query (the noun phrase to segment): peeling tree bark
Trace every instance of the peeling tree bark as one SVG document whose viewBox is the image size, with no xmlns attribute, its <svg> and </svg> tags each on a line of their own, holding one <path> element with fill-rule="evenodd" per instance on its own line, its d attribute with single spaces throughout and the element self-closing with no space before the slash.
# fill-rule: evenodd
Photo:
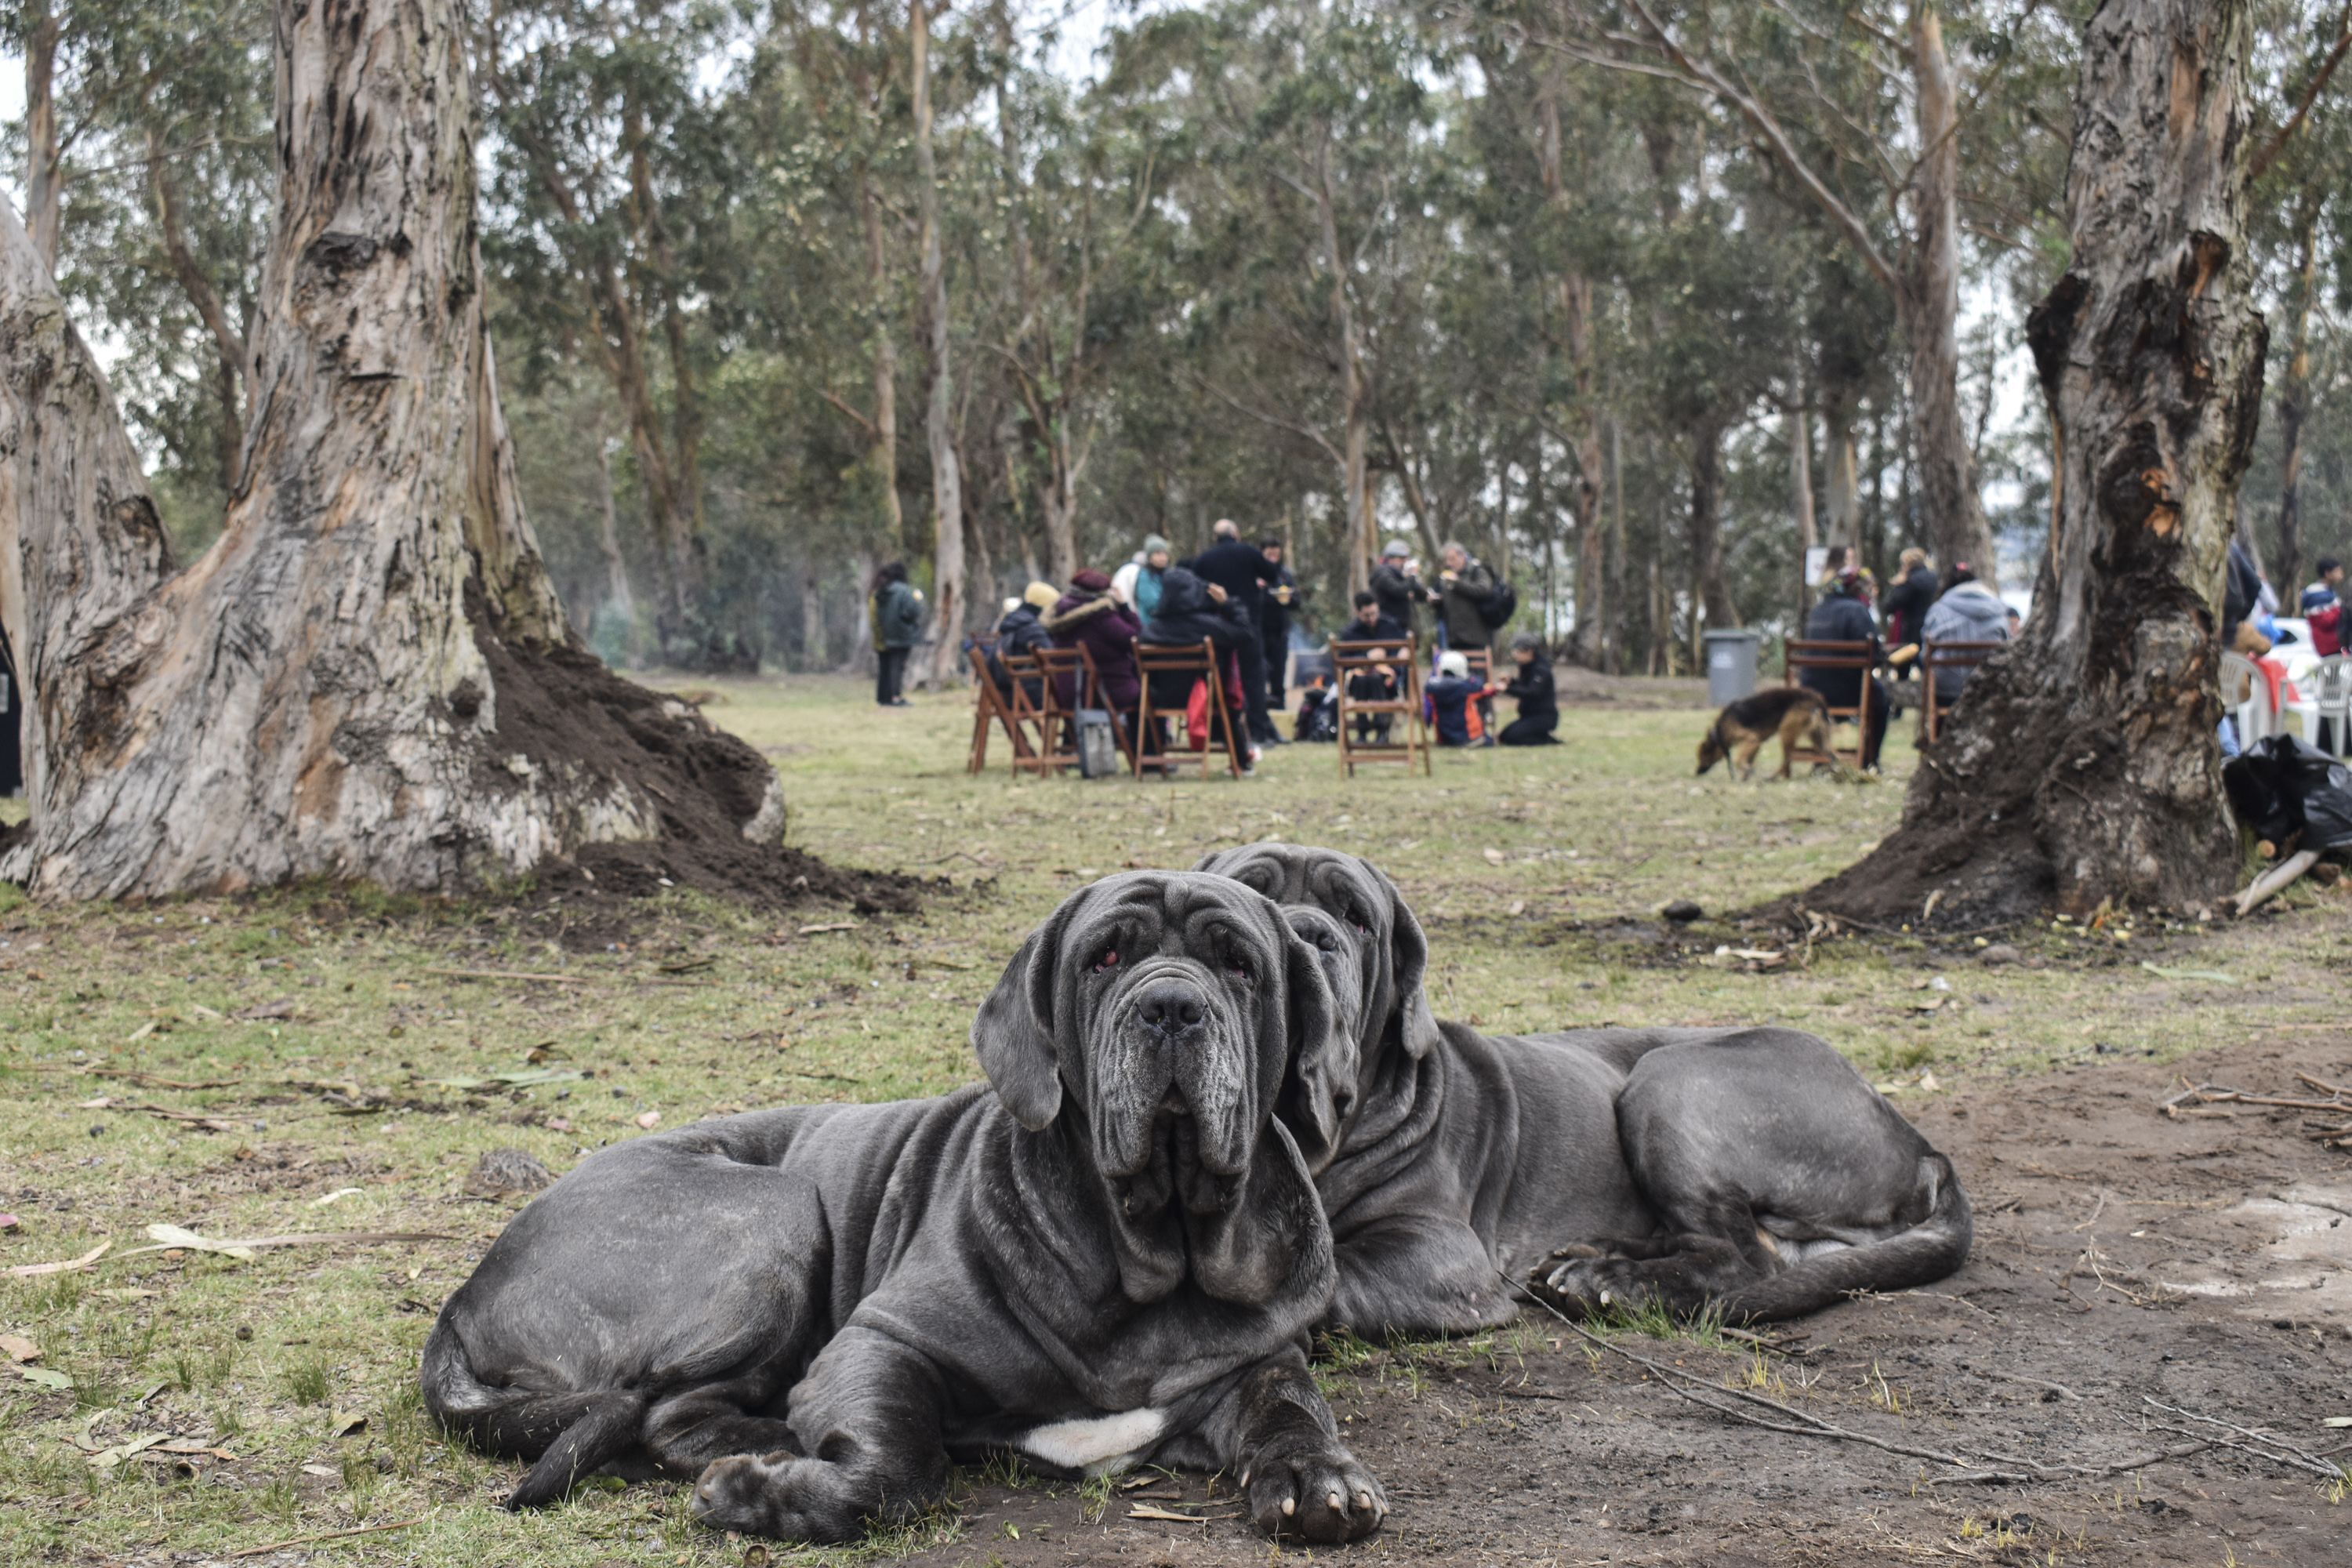
<svg viewBox="0 0 2352 1568">
<path fill-rule="evenodd" d="M 961 474 L 952 437 L 953 386 L 949 314 L 932 136 L 926 0 L 917 0 L 909 6 L 922 294 L 932 382 L 926 414 L 926 434 L 931 464 L 934 511 L 934 617 L 929 680 L 938 688 L 961 683 L 963 674 L 961 643 L 966 616 Z"/>
<path fill-rule="evenodd" d="M 244 475 L 215 548 L 177 574 L 113 402 L 22 225 L 0 205 L 0 557 L 15 568 L 27 686 L 28 830 L 15 836 L 0 871 L 47 896 L 79 898 L 226 890 L 310 875 L 371 879 L 394 889 L 447 889 L 601 841 L 656 838 L 690 816 L 772 843 L 783 823 L 773 775 L 689 713 L 612 677 L 575 647 L 521 510 L 484 326 L 465 50 L 456 0 L 285 0 L 277 13 L 278 219 L 263 273 L 253 352 L 256 409 Z M 737 787 L 717 806 L 703 780 L 727 769 Z M 647 753 L 693 755 L 703 779 L 664 765 Z"/>
<path fill-rule="evenodd" d="M 2029 319 L 2029 336 L 2058 438 L 2050 544 L 2024 637 L 1973 676 L 1948 733 L 1915 774 L 1902 827 L 1863 862 L 1803 897 L 1811 909 L 1919 924 L 1928 894 L 1937 893 L 1936 922 L 1976 926 L 2056 908 L 2082 913 L 2107 900 L 2179 909 L 2205 906 L 2229 888 L 2237 849 L 2219 784 L 2216 630 L 2235 497 L 2258 426 L 2266 332 L 2249 300 L 2244 212 L 2245 68 L 2251 31 L 2246 0 L 2105 0 L 2086 31 L 2068 185 L 2072 265 Z"/>
</svg>

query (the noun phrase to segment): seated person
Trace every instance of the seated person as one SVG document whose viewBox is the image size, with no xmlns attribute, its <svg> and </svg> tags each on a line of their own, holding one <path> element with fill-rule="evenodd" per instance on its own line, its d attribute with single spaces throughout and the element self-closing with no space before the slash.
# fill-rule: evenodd
<svg viewBox="0 0 2352 1568">
<path fill-rule="evenodd" d="M 1955 563 L 1948 571 L 1947 587 L 1927 612 L 1921 626 L 1921 637 L 1927 642 L 2000 642 L 2008 640 L 2008 608 L 2004 603 L 1979 579 L 1966 563 Z M 1933 671 L 1937 704 L 1948 707 L 1957 699 L 1974 668 L 1969 666 L 1939 666 Z"/>
<path fill-rule="evenodd" d="M 1559 720 L 1553 674 L 1540 637 L 1525 631 L 1514 637 L 1509 652 L 1517 667 L 1511 681 L 1501 689 L 1500 695 L 1517 700 L 1519 715 L 1498 734 L 1498 742 L 1505 746 L 1548 745 L 1559 743 L 1555 733 Z"/>
<path fill-rule="evenodd" d="M 1023 596 L 1023 602 L 1004 615 L 995 627 L 1000 641 L 987 659 L 990 673 L 1000 692 L 1010 700 L 1013 690 L 1012 678 L 1002 660 L 1007 657 L 1027 655 L 1056 646 L 1041 617 L 1052 610 L 1062 595 L 1049 584 L 1041 581 L 1030 583 Z M 1024 683 L 1032 703 L 1042 701 L 1043 680 L 1032 679 Z"/>
<path fill-rule="evenodd" d="M 1187 568 L 1174 566 L 1162 574 L 1160 601 L 1138 639 L 1147 645 L 1199 647 L 1204 640 L 1211 644 L 1223 676 L 1229 711 L 1241 712 L 1244 697 L 1237 670 L 1237 657 L 1244 642 L 1255 633 L 1246 610 L 1217 584 L 1206 583 Z M 1153 707 L 1182 713 L 1197 677 L 1188 673 L 1160 671 L 1150 677 Z"/>
<path fill-rule="evenodd" d="M 1841 567 L 1823 598 L 1807 617 L 1805 640 L 1856 642 L 1868 645 L 1868 658 L 1874 666 L 1882 655 L 1875 620 L 1869 606 L 1866 584 L 1858 568 L 1850 562 Z M 1860 706 L 1865 679 L 1870 697 L 1862 735 L 1861 765 L 1864 770 L 1876 769 L 1890 708 L 1889 693 L 1876 677 L 1859 668 L 1806 668 L 1801 671 L 1799 683 L 1822 693 L 1831 709 Z"/>
<path fill-rule="evenodd" d="M 1494 696 L 1496 689 L 1470 678 L 1467 657 L 1460 651 L 1448 651 L 1438 657 L 1438 674 L 1424 689 L 1440 746 L 1478 748 L 1495 745 L 1494 738 L 1486 734 L 1477 701 Z"/>
<path fill-rule="evenodd" d="M 1412 635 L 1384 612 L 1379 597 L 1367 590 L 1355 595 L 1353 619 L 1333 640 L 1351 643 L 1394 642 L 1400 660 L 1406 657 Z M 1357 671 L 1349 676 L 1348 696 L 1355 701 L 1394 700 L 1400 689 L 1397 672 L 1384 666 Z M 1359 715 L 1354 721 L 1358 744 L 1388 744 L 1392 715 Z"/>
</svg>

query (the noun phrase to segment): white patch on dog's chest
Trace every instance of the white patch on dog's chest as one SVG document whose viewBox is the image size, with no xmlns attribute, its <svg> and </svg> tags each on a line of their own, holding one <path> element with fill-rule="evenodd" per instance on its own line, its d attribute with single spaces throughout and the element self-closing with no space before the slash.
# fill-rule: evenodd
<svg viewBox="0 0 2352 1568">
<path fill-rule="evenodd" d="M 1099 1417 L 1065 1420 L 1035 1428 L 1015 1441 L 1018 1447 L 1042 1460 L 1063 1468 L 1079 1471 L 1090 1478 L 1120 1472 L 1137 1461 L 1167 1430 L 1168 1417 L 1161 1410 L 1145 1408 Z"/>
</svg>

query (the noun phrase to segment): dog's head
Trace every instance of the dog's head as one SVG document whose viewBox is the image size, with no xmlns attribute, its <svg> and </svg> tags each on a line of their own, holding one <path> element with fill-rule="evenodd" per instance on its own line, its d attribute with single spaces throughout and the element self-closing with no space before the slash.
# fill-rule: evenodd
<svg viewBox="0 0 2352 1568">
<path fill-rule="evenodd" d="M 1293 915 L 1295 930 L 1314 948 L 1349 1027 L 1336 1028 L 1323 1051 L 1301 1050 L 1288 1097 L 1297 1110 L 1286 1117 L 1315 1167 L 1328 1163 L 1361 1100 L 1363 1088 L 1392 1051 L 1421 1058 L 1438 1042 L 1437 1026 L 1423 990 L 1428 949 L 1422 929 L 1392 881 L 1367 860 L 1340 851 L 1285 844 L 1260 844 L 1212 854 L 1195 868 L 1233 879 L 1273 899 Z"/>
<path fill-rule="evenodd" d="M 1700 742 L 1697 750 L 1696 775 L 1705 775 L 1714 764 L 1728 756 L 1728 750 L 1723 740 L 1721 723 L 1719 720 Z"/>
<path fill-rule="evenodd" d="M 1126 1293 L 1141 1302 L 1166 1295 L 1190 1268 L 1207 1293 L 1227 1300 L 1253 1300 L 1268 1268 L 1288 1266 L 1242 1234 L 1258 1228 L 1243 1214 L 1253 1169 L 1269 1151 L 1296 1166 L 1300 1156 L 1273 1117 L 1295 1052 L 1303 1042 L 1318 1047 L 1334 1031 L 1331 998 L 1316 955 L 1266 898 L 1223 878 L 1151 870 L 1108 877 L 1072 895 L 1024 942 L 976 1017 L 971 1038 L 1005 1109 L 1033 1133 L 1066 1121 L 1069 1145 L 1093 1168 L 1108 1195 Z"/>
</svg>

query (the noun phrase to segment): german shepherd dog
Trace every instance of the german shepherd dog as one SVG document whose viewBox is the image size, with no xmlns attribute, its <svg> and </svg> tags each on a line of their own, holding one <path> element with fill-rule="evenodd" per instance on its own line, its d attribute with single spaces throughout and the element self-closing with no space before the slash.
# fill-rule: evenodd
<svg viewBox="0 0 2352 1568">
<path fill-rule="evenodd" d="M 1784 686 L 1763 690 L 1727 705 L 1697 748 L 1697 774 L 1704 775 L 1717 763 L 1727 757 L 1741 782 L 1752 779 L 1756 756 L 1762 746 L 1777 733 L 1781 749 L 1779 778 L 1790 779 L 1793 752 L 1803 748 L 1829 756 L 1841 773 L 1847 771 L 1834 760 L 1826 700 L 1821 693 L 1807 687 Z"/>
</svg>

